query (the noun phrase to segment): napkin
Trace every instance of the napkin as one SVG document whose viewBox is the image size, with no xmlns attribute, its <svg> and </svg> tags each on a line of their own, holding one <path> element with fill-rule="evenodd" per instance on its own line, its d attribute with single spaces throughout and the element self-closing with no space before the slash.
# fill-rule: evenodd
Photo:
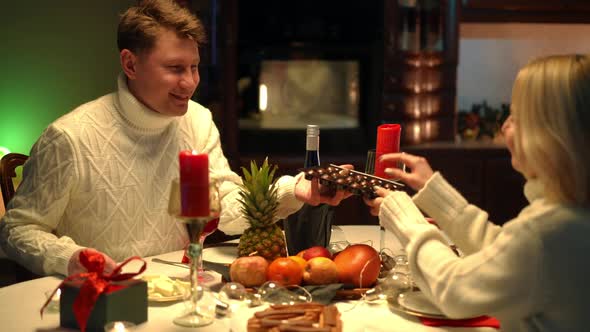
<svg viewBox="0 0 590 332">
<path fill-rule="evenodd" d="M 427 326 L 431 326 L 435 327 L 439 326 L 462 327 L 490 327 L 498 329 L 500 328 L 500 322 L 496 318 L 488 316 L 480 316 L 475 318 L 463 319 L 447 319 L 425 318 L 421 317 L 420 319 L 423 324 Z"/>
<path fill-rule="evenodd" d="M 337 283 L 336 284 L 320 285 L 307 285 L 303 287 L 312 295 L 313 301 L 326 305 L 331 303 L 337 292 L 339 290 L 343 287 L 343 284 Z"/>
</svg>

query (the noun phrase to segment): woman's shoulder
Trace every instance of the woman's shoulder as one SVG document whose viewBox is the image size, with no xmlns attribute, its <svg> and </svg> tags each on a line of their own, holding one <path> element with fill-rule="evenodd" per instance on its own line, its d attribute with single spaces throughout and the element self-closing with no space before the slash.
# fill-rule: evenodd
<svg viewBox="0 0 590 332">
<path fill-rule="evenodd" d="M 587 242 L 590 250 L 590 241 L 587 240 L 590 238 L 590 209 L 561 205 L 553 205 L 537 213 L 531 215 L 525 224 L 527 229 L 534 231 L 545 245 L 552 245 L 567 246 L 568 244 L 575 245 L 579 245 L 579 241 Z"/>
</svg>

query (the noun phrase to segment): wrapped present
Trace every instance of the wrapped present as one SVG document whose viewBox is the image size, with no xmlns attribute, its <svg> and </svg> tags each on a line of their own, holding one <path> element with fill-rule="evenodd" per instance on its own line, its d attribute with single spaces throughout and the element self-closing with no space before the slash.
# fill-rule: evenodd
<svg viewBox="0 0 590 332">
<path fill-rule="evenodd" d="M 78 328 L 82 331 L 102 331 L 105 324 L 112 321 L 128 321 L 138 324 L 147 321 L 147 285 L 145 281 L 132 278 L 144 272 L 147 263 L 138 257 L 131 257 L 119 265 L 109 274 L 104 274 L 104 257 L 98 253 L 84 250 L 80 254 L 80 262 L 89 272 L 68 276 L 56 289 L 61 289 L 60 304 L 60 326 L 71 328 Z M 121 273 L 122 267 L 133 260 L 141 260 L 143 264 L 139 271 L 134 273 Z M 49 301 L 41 308 L 41 316 L 47 305 Z"/>
</svg>

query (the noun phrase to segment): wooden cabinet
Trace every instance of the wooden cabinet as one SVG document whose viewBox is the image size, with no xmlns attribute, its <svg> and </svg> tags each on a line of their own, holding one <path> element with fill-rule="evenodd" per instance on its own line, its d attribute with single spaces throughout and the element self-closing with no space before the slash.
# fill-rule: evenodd
<svg viewBox="0 0 590 332">
<path fill-rule="evenodd" d="M 590 3 L 586 0 L 546 0 L 542 1 L 534 0 L 464 0 L 461 18 L 461 22 L 516 22 L 539 23 L 590 23 Z"/>
<path fill-rule="evenodd" d="M 243 156 L 256 157 L 303 154 L 305 141 L 304 129 L 264 130 L 254 127 L 243 128 L 240 124 L 247 99 L 239 92 L 238 81 L 256 82 L 256 78 L 243 81 L 245 71 L 256 71 L 263 59 L 354 59 L 360 63 L 358 126 L 348 128 L 322 127 L 321 151 L 337 156 L 358 155 L 375 146 L 377 125 L 396 121 L 407 127 L 401 143 L 408 144 L 440 140 L 453 140 L 455 132 L 455 115 L 457 56 L 457 19 L 460 8 L 459 0 L 443 0 L 435 8 L 401 7 L 398 1 L 379 0 L 366 4 L 308 0 L 286 4 L 287 11 L 273 1 L 263 0 L 258 8 L 236 0 L 209 0 L 209 11 L 203 11 L 218 19 L 208 18 L 211 41 L 205 48 L 209 53 L 208 61 L 213 69 L 207 79 L 208 95 L 206 106 L 211 108 L 220 130 L 225 153 L 233 167 L 238 167 Z M 314 91 L 321 95 L 325 91 Z"/>
<path fill-rule="evenodd" d="M 460 5 L 457 0 L 437 1 L 384 1 L 384 45 L 382 102 L 380 118 L 381 122 L 400 123 L 406 130 L 402 131 L 402 144 L 414 144 L 432 141 L 453 140 L 455 133 L 456 91 L 458 56 L 458 20 Z"/>
</svg>

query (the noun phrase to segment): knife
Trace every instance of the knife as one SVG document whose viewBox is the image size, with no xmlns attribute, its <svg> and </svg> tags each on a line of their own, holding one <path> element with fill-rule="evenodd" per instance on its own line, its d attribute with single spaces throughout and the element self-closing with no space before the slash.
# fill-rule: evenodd
<svg viewBox="0 0 590 332">
<path fill-rule="evenodd" d="M 229 281 L 231 280 L 229 270 L 229 264 L 219 263 L 203 260 L 203 267 L 204 269 L 213 271 L 218 273 L 222 276 L 222 280 Z M 152 258 L 152 262 L 171 265 L 174 266 L 189 269 L 189 265 L 182 263 L 173 261 L 165 260 L 158 258 Z"/>
</svg>

